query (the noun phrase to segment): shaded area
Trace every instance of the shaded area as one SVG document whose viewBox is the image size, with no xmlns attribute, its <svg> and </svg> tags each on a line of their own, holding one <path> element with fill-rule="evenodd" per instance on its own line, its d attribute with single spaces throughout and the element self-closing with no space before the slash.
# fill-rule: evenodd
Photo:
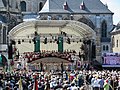
<svg viewBox="0 0 120 90">
<path fill-rule="evenodd" d="M 7 20 L 5 16 L 1 15 L 0 16 L 0 21 L 4 22 L 5 24 L 7 21 Z"/>
<path fill-rule="evenodd" d="M 0 66 L 5 67 L 3 66 L 8 65 L 7 60 L 5 56 L 1 54 L 0 59 Z"/>
<path fill-rule="evenodd" d="M 94 69 L 99 70 L 103 70 L 102 65 L 101 63 L 96 60 L 95 60 L 91 62 L 91 66 L 92 65 Z"/>
<path fill-rule="evenodd" d="M 2 0 L 3 3 L 6 8 L 7 6 L 7 1 L 6 0 Z"/>
<path fill-rule="evenodd" d="M 69 63 L 71 61 L 67 61 L 67 60 L 54 57 L 48 57 L 40 59 L 30 62 L 32 63 L 30 64 L 35 63 L 41 63 L 39 62 L 46 63 L 63 63 L 61 62 L 65 63 Z"/>
<path fill-rule="evenodd" d="M 66 60 L 66 61 L 73 62 L 72 57 L 70 56 L 75 55 L 76 52 L 74 51 L 70 52 L 61 52 L 63 53 L 57 52 L 26 52 L 24 53 L 25 57 L 29 60 L 27 62 L 29 63 L 39 59 L 51 57 L 54 57 Z"/>
</svg>

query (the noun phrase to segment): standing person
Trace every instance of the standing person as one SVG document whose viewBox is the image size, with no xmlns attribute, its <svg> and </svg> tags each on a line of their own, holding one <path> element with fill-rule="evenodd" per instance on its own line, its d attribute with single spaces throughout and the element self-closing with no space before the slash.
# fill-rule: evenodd
<svg viewBox="0 0 120 90">
<path fill-rule="evenodd" d="M 103 85 L 104 87 L 104 79 L 101 75 L 99 83 L 100 85 L 100 90 L 104 90 Z"/>
<path fill-rule="evenodd" d="M 118 85 L 118 90 L 120 90 L 120 78 L 119 76 Z"/>
<path fill-rule="evenodd" d="M 84 63 L 83 66 L 83 70 L 86 70 L 86 63 Z"/>
<path fill-rule="evenodd" d="M 19 61 L 17 65 L 17 69 L 18 71 L 22 69 L 22 65 L 20 61 Z"/>
<path fill-rule="evenodd" d="M 109 87 L 108 80 L 106 80 L 103 87 L 104 87 L 104 90 L 109 90 Z"/>
<path fill-rule="evenodd" d="M 78 89 L 75 85 L 75 83 L 71 83 L 71 87 L 68 89 L 73 90 L 78 90 Z"/>
<path fill-rule="evenodd" d="M 0 90 L 4 89 L 2 88 L 3 86 L 2 87 L 3 83 L 1 78 L 0 81 Z"/>
<path fill-rule="evenodd" d="M 78 74 L 78 86 L 80 87 L 84 85 L 84 79 L 82 74 Z"/>
<path fill-rule="evenodd" d="M 70 82 L 72 82 L 75 76 L 75 74 L 73 70 L 70 74 Z"/>
<path fill-rule="evenodd" d="M 93 90 L 99 90 L 100 88 L 99 80 L 98 76 L 96 76 L 94 81 L 93 84 Z"/>
<path fill-rule="evenodd" d="M 89 70 L 90 68 L 90 64 L 88 62 L 86 65 L 86 70 Z"/>
<path fill-rule="evenodd" d="M 33 90 L 38 90 L 38 86 L 37 75 L 35 75 L 34 78 L 34 83 Z"/>
<path fill-rule="evenodd" d="M 104 90 L 109 90 L 111 86 L 112 90 L 113 90 L 112 86 L 108 83 L 108 80 L 106 80 L 103 87 L 104 87 Z"/>
<path fill-rule="evenodd" d="M 18 81 L 19 85 L 19 90 L 23 90 L 22 81 L 21 77 L 20 75 L 20 80 Z"/>
<path fill-rule="evenodd" d="M 64 80 L 68 80 L 68 76 L 66 71 L 64 71 L 63 74 L 63 78 Z"/>
</svg>

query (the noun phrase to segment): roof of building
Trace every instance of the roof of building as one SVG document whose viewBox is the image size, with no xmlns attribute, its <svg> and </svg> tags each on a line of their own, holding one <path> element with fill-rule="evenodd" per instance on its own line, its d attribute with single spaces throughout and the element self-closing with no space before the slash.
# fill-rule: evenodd
<svg viewBox="0 0 120 90">
<path fill-rule="evenodd" d="M 36 20 L 37 16 L 38 16 L 37 13 L 30 13 L 26 12 L 28 13 L 24 13 L 23 17 L 23 21 L 27 21 Z"/>
<path fill-rule="evenodd" d="M 41 11 L 38 13 L 107 13 L 114 14 L 108 9 L 109 8 L 105 6 L 107 5 L 105 5 L 99 0 L 83 0 L 85 1 L 81 0 L 47 0 Z M 84 7 L 86 8 L 81 9 L 81 5 L 82 7 L 84 2 Z M 67 4 L 68 5 L 63 4 L 66 2 Z M 67 11 L 66 8 L 63 7 L 66 7 L 67 6 Z"/>
<path fill-rule="evenodd" d="M 116 29 L 120 29 L 120 21 L 119 21 L 116 27 L 118 28 Z"/>
<path fill-rule="evenodd" d="M 119 31 L 120 34 L 120 20 L 117 25 L 115 27 L 111 33 L 113 34 L 116 33 L 116 35 Z"/>
</svg>

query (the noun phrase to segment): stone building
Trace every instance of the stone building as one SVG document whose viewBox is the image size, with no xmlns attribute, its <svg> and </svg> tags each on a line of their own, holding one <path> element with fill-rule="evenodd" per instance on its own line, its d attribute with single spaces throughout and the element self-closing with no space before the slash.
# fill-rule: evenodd
<svg viewBox="0 0 120 90">
<path fill-rule="evenodd" d="M 17 25 L 22 22 L 22 16 L 19 6 L 19 2 L 18 4 L 17 0 L 0 0 L 0 52 L 6 52 L 7 48 L 8 40 L 8 36 L 7 38 L 8 34 L 8 33 L 11 29 Z"/>
<path fill-rule="evenodd" d="M 18 25 L 12 29 L 9 33 L 9 38 L 14 40 L 17 42 L 21 42 L 21 44 L 16 43 L 16 47 L 18 48 L 21 53 L 24 52 L 34 51 L 34 46 L 33 42 L 31 42 L 34 36 L 34 32 L 37 31 L 40 36 L 40 50 L 56 50 L 58 49 L 58 45 L 56 43 L 51 43 L 51 39 L 53 42 L 53 38 L 58 38 L 58 37 L 62 31 L 63 32 L 67 35 L 63 37 L 64 46 L 64 50 L 76 50 L 77 52 L 81 52 L 80 48 L 83 43 L 84 39 L 85 41 L 90 40 L 96 47 L 96 59 L 100 61 L 101 59 L 101 54 L 107 52 L 111 52 L 110 35 L 111 34 L 109 34 L 113 27 L 113 13 L 109 10 L 107 6 L 103 4 L 100 0 L 45 0 L 17 0 L 20 8 L 23 15 L 24 22 Z M 48 43 L 44 44 L 43 42 L 46 37 L 48 39 Z M 71 42 L 71 44 L 66 43 L 67 39 L 68 38 L 69 38 Z M 86 46 L 90 51 L 92 45 Z M 34 18 L 34 20 L 31 20 L 30 19 L 30 18 Z M 91 56 L 92 51 L 89 53 Z M 26 22 L 26 19 L 30 20 Z M 39 15 L 36 17 L 34 16 Z"/>
<path fill-rule="evenodd" d="M 115 53 L 119 53 L 120 51 L 120 22 L 116 25 L 115 29 L 110 33 L 112 34 L 111 38 L 112 48 L 112 52 Z"/>
</svg>

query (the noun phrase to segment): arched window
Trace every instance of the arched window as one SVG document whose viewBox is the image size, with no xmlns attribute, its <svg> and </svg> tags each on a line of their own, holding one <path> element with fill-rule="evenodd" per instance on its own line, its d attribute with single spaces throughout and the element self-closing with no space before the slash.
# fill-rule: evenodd
<svg viewBox="0 0 120 90">
<path fill-rule="evenodd" d="M 108 45 L 106 45 L 106 51 L 110 50 L 109 49 Z"/>
<path fill-rule="evenodd" d="M 6 44 L 7 42 L 7 38 L 6 37 L 7 33 L 5 25 L 3 28 L 3 44 Z"/>
<path fill-rule="evenodd" d="M 107 37 L 107 25 L 105 21 L 103 21 L 101 27 L 101 37 Z"/>
<path fill-rule="evenodd" d="M 118 47 L 118 39 L 116 42 L 116 47 Z"/>
<path fill-rule="evenodd" d="M 26 11 L 26 2 L 25 1 L 21 1 L 20 3 L 21 9 L 21 11 Z"/>
<path fill-rule="evenodd" d="M 105 45 L 103 45 L 103 51 L 105 51 Z"/>
<path fill-rule="evenodd" d="M 116 46 L 115 45 L 114 35 L 112 38 L 112 47 Z"/>
<path fill-rule="evenodd" d="M 43 3 L 41 1 L 39 4 L 39 10 L 40 12 L 43 6 Z"/>
</svg>

